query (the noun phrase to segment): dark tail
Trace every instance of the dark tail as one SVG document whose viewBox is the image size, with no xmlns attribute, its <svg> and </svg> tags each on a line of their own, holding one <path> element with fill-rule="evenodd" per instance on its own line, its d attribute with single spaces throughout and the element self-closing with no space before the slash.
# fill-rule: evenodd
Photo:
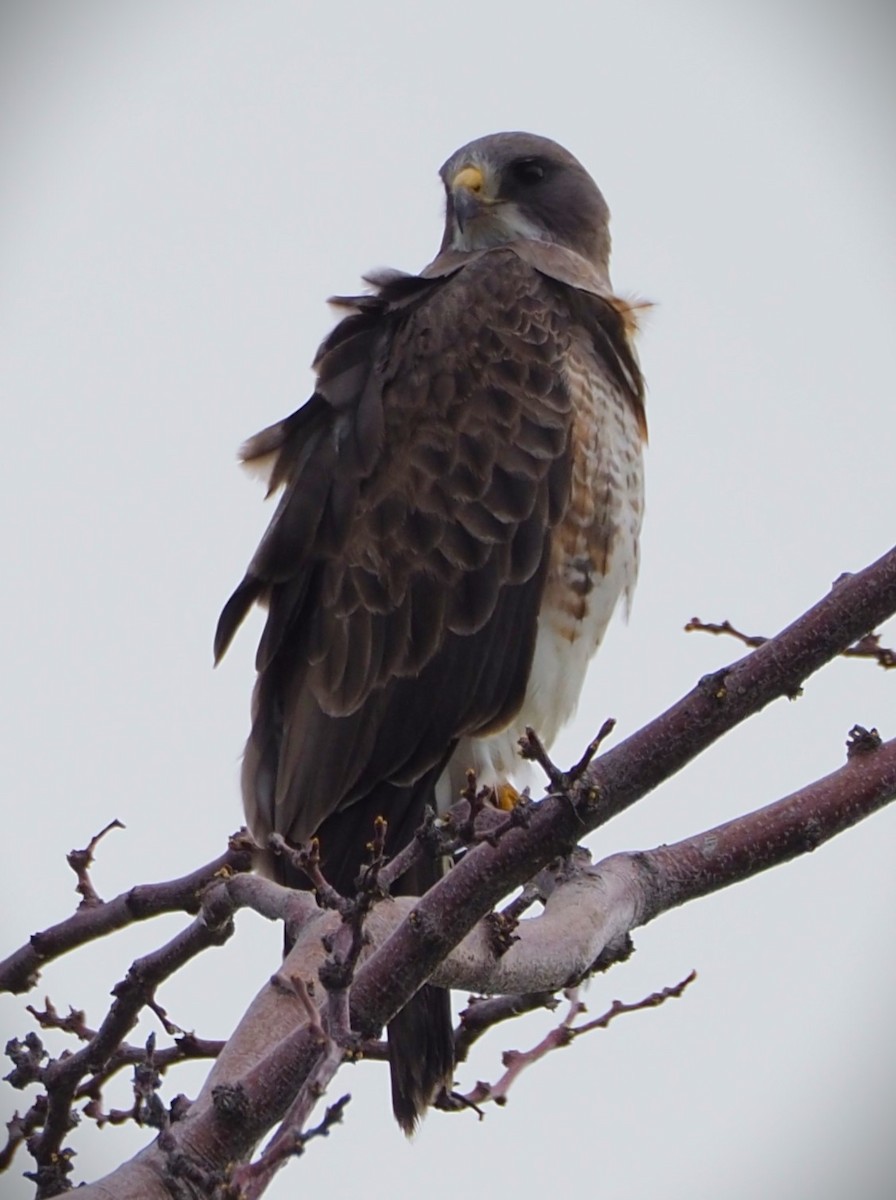
<svg viewBox="0 0 896 1200">
<path fill-rule="evenodd" d="M 453 1026 L 449 990 L 424 985 L 388 1025 L 388 1036 L 393 1112 L 404 1133 L 411 1137 L 418 1122 L 442 1090 L 451 1091 L 453 1083 L 454 1057 Z M 403 894 L 422 895 L 441 877 L 440 863 L 433 861 L 421 864 L 402 878 L 399 889 Z"/>
<path fill-rule="evenodd" d="M 449 990 L 424 985 L 388 1025 L 388 1035 L 393 1111 L 402 1130 L 409 1136 L 442 1089 L 452 1090 L 454 1057 L 453 1030 Z M 341 894 L 350 894 L 362 859 L 361 851 L 372 833 L 375 817 L 381 813 L 389 821 L 386 848 L 390 856 L 409 843 L 423 819 L 426 804 L 434 802 L 433 785 L 442 764 L 410 788 L 381 787 L 377 792 L 326 819 L 319 831 L 323 872 Z M 392 890 L 397 894 L 421 896 L 438 881 L 443 871 L 439 860 L 427 860 L 408 871 Z M 308 889 L 308 879 L 288 867 L 281 858 L 270 858 L 267 867 L 273 877 L 290 886 Z"/>
<path fill-rule="evenodd" d="M 453 1030 L 449 991 L 425 984 L 388 1026 L 388 1036 L 393 1112 L 404 1133 L 411 1137 L 418 1122 L 443 1089 L 450 1092 L 453 1080 L 454 1056 Z"/>
</svg>

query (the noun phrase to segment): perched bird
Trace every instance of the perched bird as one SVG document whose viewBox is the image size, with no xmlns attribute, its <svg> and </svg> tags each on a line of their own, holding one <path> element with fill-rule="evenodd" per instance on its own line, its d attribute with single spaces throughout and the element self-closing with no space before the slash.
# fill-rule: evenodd
<svg viewBox="0 0 896 1200">
<path fill-rule="evenodd" d="M 338 889 L 350 893 L 378 814 L 388 819 L 387 852 L 409 843 L 428 803 L 455 800 L 469 767 L 502 798 L 517 763 L 517 739 L 531 725 L 548 744 L 575 708 L 586 670 L 620 597 L 629 599 L 636 579 L 643 500 L 644 388 L 632 343 L 636 311 L 610 291 L 608 206 L 585 168 L 558 143 L 529 133 L 507 132 L 476 139 L 451 156 L 441 170 L 448 202 L 439 255 L 418 275 L 382 271 L 367 278 L 373 293 L 334 301 L 347 312 L 316 353 L 316 387 L 307 404 L 246 442 L 241 458 L 266 472 L 271 493 L 283 489 L 276 511 L 244 578 L 221 613 L 214 649 L 219 659 L 254 601 L 267 607 L 241 782 L 248 823 L 261 847 L 274 830 L 296 846 L 318 837 L 324 873 Z M 426 985 L 389 1027 L 394 1111 L 407 1133 L 453 1075 L 451 1019 L 447 992 Z M 421 894 L 440 874 L 435 861 L 402 882 L 406 893 Z M 265 867 L 275 878 L 307 888 L 272 854 Z"/>
</svg>

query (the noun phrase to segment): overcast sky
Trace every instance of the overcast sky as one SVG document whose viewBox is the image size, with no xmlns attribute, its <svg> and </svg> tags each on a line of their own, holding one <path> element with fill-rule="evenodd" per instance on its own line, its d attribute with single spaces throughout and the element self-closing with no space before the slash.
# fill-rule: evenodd
<svg viewBox="0 0 896 1200">
<path fill-rule="evenodd" d="M 703 674 L 738 656 L 735 645 L 681 632 L 692 614 L 770 634 L 893 543 L 896 428 L 892 374 L 896 304 L 893 15 L 888 3 L 756 2 L 347 3 L 7 0 L 0 12 L 0 379 L 3 425 L 0 793 L 6 810 L 0 879 L 3 952 L 69 912 L 75 899 L 64 855 L 116 816 L 128 826 L 103 843 L 94 882 L 106 898 L 136 882 L 171 877 L 215 856 L 242 819 L 237 783 L 259 619 L 244 629 L 221 668 L 210 670 L 213 625 L 268 519 L 261 492 L 234 464 L 240 440 L 295 408 L 309 391 L 311 356 L 331 320 L 324 297 L 353 289 L 372 265 L 417 269 L 433 256 L 442 230 L 438 165 L 461 143 L 499 129 L 530 129 L 566 144 L 592 171 L 613 211 L 615 286 L 656 302 L 641 344 L 651 428 L 642 575 L 630 624 L 616 623 L 590 674 L 577 720 L 556 746 L 560 761 L 572 760 L 608 714 L 623 736 L 666 707 Z M 282 1175 L 268 1194 L 426 1198 L 586 1190 L 607 1199 L 889 1198 L 895 1169 L 896 1043 L 892 1021 L 896 811 L 886 811 L 806 859 L 671 914 L 636 935 L 637 956 L 589 989 L 593 1012 L 701 973 L 685 1000 L 621 1021 L 534 1068 L 486 1121 L 433 1114 L 410 1147 L 391 1122 L 383 1067 L 346 1068 L 333 1089 L 355 1095 L 345 1125 Z M 895 734 L 896 677 L 850 660 L 831 665 L 796 704 L 781 701 L 594 838 L 595 855 L 672 841 L 770 801 L 843 763 L 845 734 L 856 721 Z M 245 913 L 234 940 L 166 985 L 159 997 L 174 1021 L 206 1037 L 223 1037 L 278 961 L 280 931 Z M 45 971 L 38 991 L 99 1021 L 129 962 L 183 926 L 177 916 L 111 939 Z M 147 1139 L 135 1131 L 78 1134 L 75 1180 L 94 1178 Z M 496 1078 L 501 1049 L 535 1043 L 545 1018 L 495 1032 L 459 1079 Z M 2 1039 L 29 1030 L 22 999 L 0 1004 Z M 165 1093 L 195 1092 L 201 1072 L 184 1069 Z M 32 1194 L 19 1177 L 3 1183 L 10 1200 Z M 127 1081 L 106 1103 L 128 1105 Z M 25 1099 L 5 1094 L 3 1114 Z"/>
</svg>

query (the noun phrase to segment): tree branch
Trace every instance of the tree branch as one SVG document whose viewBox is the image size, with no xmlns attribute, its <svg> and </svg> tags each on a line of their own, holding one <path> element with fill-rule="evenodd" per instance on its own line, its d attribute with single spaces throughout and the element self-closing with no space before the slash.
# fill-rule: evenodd
<svg viewBox="0 0 896 1200">
<path fill-rule="evenodd" d="M 631 931 L 689 899 L 723 887 L 811 850 L 896 797 L 896 739 L 863 753 L 854 753 L 841 769 L 768 806 L 670 846 L 611 856 L 598 864 L 566 872 L 546 900 L 542 915 L 520 921 L 517 939 L 503 955 L 496 955 L 487 921 L 476 927 L 436 970 L 432 981 L 442 986 L 508 994 L 551 993 L 582 979 L 609 954 L 617 954 Z M 172 1127 L 181 1153 L 204 1163 L 214 1160 L 213 1148 L 222 1146 L 221 1118 L 209 1098 L 216 1088 L 239 1088 L 244 1098 L 238 1132 L 224 1140 L 231 1162 L 248 1153 L 267 1128 L 282 1117 L 299 1088 L 320 1062 L 321 1042 L 285 976 L 313 979 L 325 955 L 321 936 L 338 928 L 339 915 L 324 911 L 308 923 L 280 973 L 263 989 L 219 1058 L 201 1094 L 181 1125 Z M 151 1148 L 102 1183 L 115 1191 L 82 1189 L 84 1200 L 113 1194 L 120 1200 L 168 1200 L 164 1158 Z M 358 973 L 386 961 L 395 936 L 422 902 L 404 897 L 376 904 L 365 927 L 375 952 Z M 154 1177 L 154 1190 L 145 1190 L 150 1166 Z"/>
<path fill-rule="evenodd" d="M 872 735 L 858 736 L 844 768 L 764 809 L 668 848 L 611 857 L 595 867 L 571 871 L 547 897 L 542 915 L 520 921 L 513 936 L 496 945 L 492 923 L 482 920 L 502 897 L 644 795 L 743 720 L 781 696 L 795 697 L 811 673 L 896 611 L 896 549 L 864 571 L 841 579 L 823 601 L 746 658 L 700 681 L 688 695 L 635 734 L 585 767 L 579 778 L 564 777 L 565 790 L 529 805 L 525 821 L 500 825 L 500 834 L 481 841 L 420 901 L 387 900 L 374 906 L 363 926 L 373 951 L 360 963 L 350 990 L 351 1028 L 362 1037 L 373 1037 L 425 981 L 479 991 L 523 994 L 553 990 L 626 953 L 630 931 L 668 909 L 809 850 L 892 799 L 896 791 L 896 743 L 879 744 Z M 283 970 L 263 989 L 217 1061 L 197 1101 L 156 1145 L 83 1194 L 84 1198 L 171 1197 L 169 1182 L 176 1163 L 181 1194 L 208 1195 L 208 1179 L 221 1179 L 228 1166 L 248 1158 L 264 1132 L 281 1119 L 320 1061 L 321 1043 L 287 980 L 297 974 L 311 995 L 324 958 L 321 936 L 337 928 L 337 915 L 304 911 L 307 916 Z M 232 1106 L 220 1101 L 238 1088 L 247 1098 L 235 1123 Z"/>
<path fill-rule="evenodd" d="M 536 1046 L 527 1051 L 505 1051 L 501 1058 L 506 1071 L 494 1085 L 479 1080 L 472 1091 L 460 1097 L 460 1104 L 453 1107 L 454 1112 L 465 1106 L 474 1108 L 482 1118 L 481 1106 L 489 1101 L 503 1107 L 507 1103 L 508 1092 L 522 1072 L 552 1051 L 570 1046 L 577 1037 L 599 1029 L 606 1029 L 612 1021 L 620 1016 L 659 1006 L 670 999 L 679 998 L 696 978 L 696 972 L 692 971 L 679 983 L 631 1003 L 614 1000 L 610 1008 L 599 1017 L 578 1026 L 573 1023 L 586 1010 L 586 1006 L 577 998 L 577 988 L 568 993 L 570 1007 L 563 1021 L 548 1032 Z"/>
<path fill-rule="evenodd" d="M 881 667 L 886 670 L 896 668 L 896 650 L 881 646 L 879 635 L 873 632 L 866 634 L 842 652 L 842 657 L 873 659 Z M 768 636 L 747 634 L 739 630 L 727 619 L 719 623 L 703 622 L 700 618 L 694 617 L 684 625 L 684 632 L 701 632 L 719 636 L 729 636 L 750 648 L 756 648 L 763 645 L 769 640 Z"/>
<path fill-rule="evenodd" d="M 534 808 L 527 827 L 508 830 L 496 846 L 481 844 L 470 849 L 458 865 L 421 899 L 413 914 L 359 971 L 353 990 L 354 1024 L 365 1035 L 387 1023 L 434 971 L 438 964 L 504 895 L 533 876 L 553 858 L 568 852 L 585 833 L 595 830 L 654 789 L 736 725 L 782 696 L 795 697 L 809 675 L 896 611 L 896 547 L 863 571 L 841 577 L 827 596 L 778 635 L 737 663 L 701 680 L 687 696 L 591 764 L 565 796 L 550 796 Z"/>
<path fill-rule="evenodd" d="M 162 883 L 138 885 L 110 901 L 101 901 L 91 887 L 91 900 L 82 903 L 72 916 L 42 932 L 32 935 L 29 942 L 0 963 L 0 992 L 23 993 L 36 986 L 41 966 L 86 943 L 132 924 L 167 912 L 180 911 L 195 914 L 199 911 L 202 891 L 216 877 L 251 870 L 254 844 L 242 831 L 230 837 L 228 850 L 213 861 L 181 878 Z M 86 868 L 78 857 L 79 891 L 85 886 Z M 87 851 L 72 851 L 68 859 L 92 852 L 97 839 L 93 839 Z"/>
</svg>

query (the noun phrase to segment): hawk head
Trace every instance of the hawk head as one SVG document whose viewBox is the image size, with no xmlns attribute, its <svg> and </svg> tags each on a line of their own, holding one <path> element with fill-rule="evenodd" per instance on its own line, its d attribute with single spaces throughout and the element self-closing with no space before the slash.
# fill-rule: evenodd
<svg viewBox="0 0 896 1200">
<path fill-rule="evenodd" d="M 440 172 L 446 191 L 446 222 L 441 251 L 473 251 L 487 249 L 518 240 L 538 241 L 565 247 L 606 272 L 610 251 L 609 212 L 604 198 L 589 174 L 573 155 L 552 140 L 524 132 L 504 132 L 480 138 L 459 149 L 447 160 Z"/>
</svg>

